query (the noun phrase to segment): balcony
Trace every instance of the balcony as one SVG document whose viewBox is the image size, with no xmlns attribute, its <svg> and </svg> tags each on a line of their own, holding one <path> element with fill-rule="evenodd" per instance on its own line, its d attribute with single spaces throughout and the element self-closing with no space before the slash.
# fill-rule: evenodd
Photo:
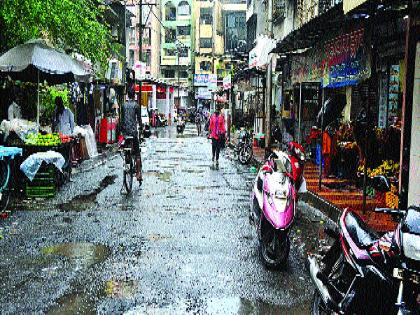
<svg viewBox="0 0 420 315">
<path fill-rule="evenodd" d="M 319 0 L 319 15 L 320 15 L 326 12 L 335 6 L 341 3 L 342 3 L 343 0 Z"/>
<path fill-rule="evenodd" d="M 285 19 L 286 17 L 286 0 L 274 0 L 273 13 L 273 18 L 274 22 L 279 22 Z"/>
</svg>

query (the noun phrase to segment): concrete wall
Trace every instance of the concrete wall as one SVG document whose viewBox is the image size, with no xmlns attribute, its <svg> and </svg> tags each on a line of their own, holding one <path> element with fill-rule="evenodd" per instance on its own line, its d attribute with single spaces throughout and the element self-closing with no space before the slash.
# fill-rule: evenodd
<svg viewBox="0 0 420 315">
<path fill-rule="evenodd" d="M 418 43 L 417 48 L 415 66 L 415 75 L 414 82 L 413 101 L 412 124 L 411 138 L 410 157 L 409 183 L 408 194 L 408 205 L 420 205 L 420 184 L 419 186 L 420 178 L 420 43 Z"/>
</svg>

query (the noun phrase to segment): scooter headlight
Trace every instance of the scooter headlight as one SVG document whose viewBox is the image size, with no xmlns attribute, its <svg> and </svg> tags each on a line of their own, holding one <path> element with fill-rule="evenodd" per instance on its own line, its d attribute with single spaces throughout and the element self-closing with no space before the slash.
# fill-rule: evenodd
<svg viewBox="0 0 420 315">
<path fill-rule="evenodd" d="M 408 258 L 418 261 L 420 261 L 420 236 L 418 235 L 407 233 L 403 233 L 402 239 L 403 243 L 403 247 L 404 255 Z"/>
</svg>

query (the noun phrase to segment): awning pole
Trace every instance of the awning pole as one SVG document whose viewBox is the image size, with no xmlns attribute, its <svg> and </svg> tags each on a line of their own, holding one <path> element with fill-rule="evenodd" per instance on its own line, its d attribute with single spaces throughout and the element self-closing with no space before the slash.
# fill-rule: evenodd
<svg viewBox="0 0 420 315">
<path fill-rule="evenodd" d="M 301 143 L 301 120 L 302 102 L 302 82 L 300 83 L 299 92 L 299 112 L 298 129 L 298 143 Z"/>
<path fill-rule="evenodd" d="M 39 92 L 40 88 L 39 68 L 37 71 L 37 125 L 38 131 L 40 128 L 40 90 Z"/>
<path fill-rule="evenodd" d="M 320 152 L 321 150 L 320 155 L 319 174 L 319 181 L 318 185 L 319 191 L 321 191 L 322 179 L 322 173 L 323 169 L 322 164 L 322 156 L 323 138 L 323 134 L 324 130 L 323 126 L 324 120 L 324 110 L 325 94 L 324 90 L 321 85 L 322 100 L 321 107 L 321 128 L 320 147 L 321 145 Z"/>
</svg>

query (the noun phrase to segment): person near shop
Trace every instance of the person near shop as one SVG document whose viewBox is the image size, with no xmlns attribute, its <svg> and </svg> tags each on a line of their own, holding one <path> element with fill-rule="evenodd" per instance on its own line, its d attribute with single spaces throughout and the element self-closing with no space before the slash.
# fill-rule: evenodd
<svg viewBox="0 0 420 315">
<path fill-rule="evenodd" d="M 142 130 L 141 110 L 139 104 L 135 100 L 135 92 L 134 87 L 129 87 L 127 93 L 128 101 L 124 103 L 122 110 L 122 135 L 127 136 L 133 137 L 133 153 L 135 157 L 136 163 L 136 177 L 141 184 L 142 180 L 142 165 L 140 147 L 138 132 L 138 128 L 140 125 L 140 130 Z"/>
<path fill-rule="evenodd" d="M 332 167 L 332 161 L 335 156 L 337 153 L 337 140 L 336 133 L 333 127 L 334 126 L 329 125 L 323 133 L 322 148 L 322 153 L 324 164 L 324 176 L 327 177 L 331 175 Z"/>
<path fill-rule="evenodd" d="M 11 103 L 8 108 L 8 120 L 10 121 L 14 119 L 21 119 L 22 117 L 21 111 L 21 107 L 17 104 L 18 102 L 17 98 L 15 97 L 13 97 L 11 101 Z"/>
<path fill-rule="evenodd" d="M 53 118 L 52 128 L 54 132 L 60 133 L 64 135 L 69 135 L 73 134 L 75 123 L 74 119 L 74 115 L 69 108 L 64 106 L 63 99 L 58 95 L 55 99 L 55 104 L 56 106 Z"/>
<path fill-rule="evenodd" d="M 196 122 L 198 136 L 202 135 L 201 134 L 202 124 L 202 116 L 200 112 L 198 111 L 197 110 L 195 117 L 195 124 Z"/>
<path fill-rule="evenodd" d="M 213 163 L 217 168 L 219 165 L 219 160 L 220 150 L 222 147 L 225 137 L 226 131 L 224 117 L 221 113 L 221 107 L 222 106 L 218 105 L 215 112 L 211 115 L 209 126 L 209 136 L 212 141 L 212 159 Z"/>
</svg>

